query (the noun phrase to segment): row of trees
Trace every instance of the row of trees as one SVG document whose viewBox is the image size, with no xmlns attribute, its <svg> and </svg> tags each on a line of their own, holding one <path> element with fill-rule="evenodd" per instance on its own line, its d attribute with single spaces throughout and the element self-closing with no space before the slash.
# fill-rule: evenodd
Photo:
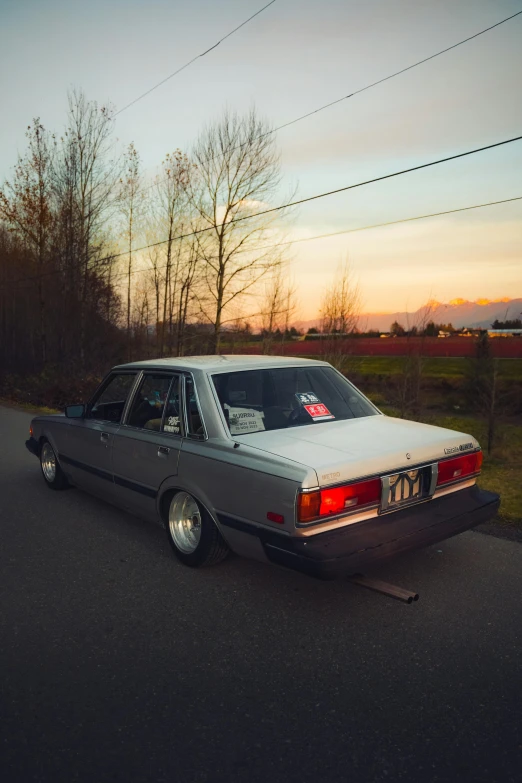
<svg viewBox="0 0 522 783">
<path fill-rule="evenodd" d="M 288 211 L 282 210 L 262 214 L 281 196 L 280 161 L 271 128 L 252 111 L 243 117 L 228 113 L 204 129 L 188 155 L 178 150 L 166 155 L 156 179 L 147 182 L 138 151 L 132 143 L 121 155 L 116 147 L 113 109 L 87 100 L 83 92 L 70 93 L 66 128 L 61 135 L 52 134 L 36 119 L 27 130 L 27 150 L 19 159 L 10 178 L 0 190 L 0 366 L 22 372 L 57 364 L 95 371 L 115 360 L 191 352 L 196 348 L 219 353 L 224 330 L 250 317 L 263 324 L 269 351 L 271 335 L 287 328 L 296 306 L 295 289 L 289 279 L 282 243 Z"/>
<path fill-rule="evenodd" d="M 403 326 L 400 322 L 395 321 L 391 324 L 390 333 L 394 336 L 414 336 L 437 337 L 440 332 L 453 333 L 456 331 L 452 324 L 437 323 L 432 320 L 430 320 L 421 325 L 415 323 L 407 328 Z"/>
</svg>

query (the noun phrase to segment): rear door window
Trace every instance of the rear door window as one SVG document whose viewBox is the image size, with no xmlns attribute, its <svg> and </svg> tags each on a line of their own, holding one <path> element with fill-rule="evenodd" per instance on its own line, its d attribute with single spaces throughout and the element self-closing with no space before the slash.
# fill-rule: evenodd
<svg viewBox="0 0 522 783">
<path fill-rule="evenodd" d="M 145 374 L 134 397 L 126 422 L 128 426 L 156 431 L 160 431 L 169 390 L 172 382 L 172 376 L 158 373 Z"/>
<path fill-rule="evenodd" d="M 176 375 L 173 379 L 168 395 L 163 423 L 162 431 L 177 436 L 182 435 L 181 426 L 182 415 L 181 408 L 181 375 Z"/>
<path fill-rule="evenodd" d="M 187 418 L 187 435 L 193 438 L 203 440 L 205 437 L 205 430 L 194 382 L 192 376 L 187 375 L 185 378 L 185 403 Z"/>
</svg>

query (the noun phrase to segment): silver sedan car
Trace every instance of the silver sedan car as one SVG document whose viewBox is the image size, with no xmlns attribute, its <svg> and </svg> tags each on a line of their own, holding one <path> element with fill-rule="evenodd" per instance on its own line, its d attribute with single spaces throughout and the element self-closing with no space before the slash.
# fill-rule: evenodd
<svg viewBox="0 0 522 783">
<path fill-rule="evenodd" d="M 296 569 L 324 579 L 359 572 L 363 566 L 448 538 L 495 516 L 499 506 L 499 497 L 476 486 L 483 455 L 477 442 L 471 435 L 385 416 L 359 391 L 327 362 L 290 358 L 233 355 L 163 359 L 121 365 L 112 369 L 88 403 L 67 406 L 64 414 L 34 417 L 26 447 L 39 458 L 44 479 L 52 490 L 76 485 L 146 519 L 159 520 L 165 527 L 175 556 L 187 566 L 210 565 L 223 559 L 230 550 L 247 557 Z"/>
</svg>

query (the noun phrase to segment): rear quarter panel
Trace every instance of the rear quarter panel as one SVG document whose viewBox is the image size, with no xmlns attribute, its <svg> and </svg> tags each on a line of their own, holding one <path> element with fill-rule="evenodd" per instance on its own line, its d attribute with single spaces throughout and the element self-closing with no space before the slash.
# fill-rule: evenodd
<svg viewBox="0 0 522 783">
<path fill-rule="evenodd" d="M 278 531 L 290 533 L 295 530 L 295 500 L 298 489 L 310 474 L 310 469 L 303 465 L 262 453 L 243 444 L 238 448 L 233 448 L 235 444 L 216 440 L 199 441 L 187 439 L 183 443 L 180 456 L 178 476 L 168 480 L 161 487 L 160 495 L 170 488 L 184 489 L 194 495 L 207 509 L 217 521 L 223 515 Z M 271 523 L 266 516 L 269 511 L 284 515 L 284 524 Z"/>
</svg>

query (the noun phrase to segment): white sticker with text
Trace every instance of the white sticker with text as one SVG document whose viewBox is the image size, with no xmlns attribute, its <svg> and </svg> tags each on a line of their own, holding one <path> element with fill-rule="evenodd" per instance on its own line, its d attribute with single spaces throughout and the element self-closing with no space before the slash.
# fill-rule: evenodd
<svg viewBox="0 0 522 783">
<path fill-rule="evenodd" d="M 232 435 L 246 434 L 250 432 L 263 431 L 265 427 L 263 420 L 264 416 L 263 412 L 245 408 L 233 407 L 225 405 L 228 410 L 229 416 L 229 427 Z"/>
</svg>

